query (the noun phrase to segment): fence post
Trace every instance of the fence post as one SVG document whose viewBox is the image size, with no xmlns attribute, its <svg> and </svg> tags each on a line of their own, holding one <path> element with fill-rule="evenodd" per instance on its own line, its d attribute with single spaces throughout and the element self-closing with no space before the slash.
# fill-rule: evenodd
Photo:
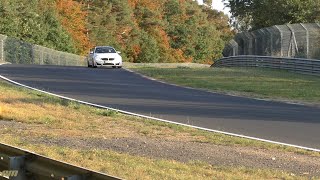
<svg viewBox="0 0 320 180">
<path fill-rule="evenodd" d="M 307 50 L 306 58 L 309 58 L 309 31 L 308 30 L 303 23 L 300 23 L 300 24 L 306 31 L 306 38 L 307 48 L 306 46 Z"/>
<path fill-rule="evenodd" d="M 280 33 L 280 42 L 281 40 L 280 45 L 280 57 L 283 57 L 283 33 L 277 25 L 275 25 L 275 26 Z"/>
</svg>

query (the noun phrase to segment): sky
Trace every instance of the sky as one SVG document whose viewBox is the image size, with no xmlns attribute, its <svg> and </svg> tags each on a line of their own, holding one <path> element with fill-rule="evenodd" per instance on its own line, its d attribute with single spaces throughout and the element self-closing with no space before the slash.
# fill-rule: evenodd
<svg viewBox="0 0 320 180">
<path fill-rule="evenodd" d="M 220 11 L 223 11 L 224 13 L 229 15 L 229 18 L 231 14 L 230 14 L 229 10 L 230 10 L 229 8 L 225 8 L 224 3 L 223 4 L 222 0 L 212 0 L 212 6 L 215 10 L 216 9 Z"/>
<path fill-rule="evenodd" d="M 225 8 L 224 6 L 224 2 L 223 4 L 222 0 L 212 0 L 212 7 L 217 10 L 222 11 L 230 17 L 231 15 L 229 12 L 230 9 L 229 8 Z M 197 2 L 201 5 L 203 4 L 203 0 L 197 0 Z"/>
</svg>

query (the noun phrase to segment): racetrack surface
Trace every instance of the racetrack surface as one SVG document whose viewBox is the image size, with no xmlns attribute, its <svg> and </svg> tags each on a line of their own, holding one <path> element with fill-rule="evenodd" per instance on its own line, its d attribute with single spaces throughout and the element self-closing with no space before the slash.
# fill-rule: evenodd
<svg viewBox="0 0 320 180">
<path fill-rule="evenodd" d="M 23 84 L 43 90 L 76 99 L 127 111 L 192 125 L 217 130 L 261 138 L 280 142 L 320 149 L 320 108 L 267 101 L 224 95 L 169 85 L 155 81 L 149 80 L 138 75 L 122 69 L 97 68 L 50 66 L 26 65 L 2 65 L 0 68 L 0 75 Z"/>
</svg>

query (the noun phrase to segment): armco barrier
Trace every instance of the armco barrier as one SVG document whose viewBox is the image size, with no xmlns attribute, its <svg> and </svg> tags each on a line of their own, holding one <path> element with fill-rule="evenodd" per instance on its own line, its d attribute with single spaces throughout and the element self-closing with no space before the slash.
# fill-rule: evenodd
<svg viewBox="0 0 320 180">
<path fill-rule="evenodd" d="M 0 178 L 1 179 L 5 178 L 2 176 L 11 176 L 5 179 L 22 180 L 27 180 L 31 179 L 38 180 L 54 179 L 65 180 L 118 180 L 119 178 L 114 177 L 82 168 L 62 162 L 51 159 L 34 153 L 3 144 L 0 144 L 0 175 L 2 175 Z"/>
<path fill-rule="evenodd" d="M 264 68 L 281 69 L 290 71 L 303 74 L 315 75 L 320 76 L 320 60 L 311 59 L 291 58 L 270 57 L 268 56 L 232 56 L 230 57 L 226 57 L 218 60 L 214 62 L 215 63 L 210 66 L 213 67 L 260 67 Z"/>
</svg>

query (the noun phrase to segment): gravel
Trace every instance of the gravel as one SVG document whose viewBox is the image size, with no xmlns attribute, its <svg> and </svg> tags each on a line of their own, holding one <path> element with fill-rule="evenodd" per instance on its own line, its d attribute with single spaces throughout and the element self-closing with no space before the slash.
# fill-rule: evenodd
<svg viewBox="0 0 320 180">
<path fill-rule="evenodd" d="M 24 136 L 20 138 L 25 142 L 35 144 L 53 145 L 78 149 L 92 149 L 111 150 L 121 153 L 159 159 L 175 160 L 181 162 L 199 161 L 206 162 L 214 166 L 233 167 L 241 167 L 282 170 L 296 175 L 315 176 L 320 176 L 320 157 L 316 157 L 312 156 L 282 151 L 262 149 L 250 147 L 230 146 L 216 145 L 208 143 L 194 142 L 186 142 L 169 140 L 152 138 L 148 138 L 144 136 L 138 136 L 126 138 L 93 138 L 71 137 L 61 137 L 57 138 L 47 137 L 28 137 Z M 0 130 L 11 128 L 16 129 L 12 134 L 16 136 L 16 132 L 28 130 L 35 125 L 30 125 L 9 121 L 0 121 Z"/>
</svg>

